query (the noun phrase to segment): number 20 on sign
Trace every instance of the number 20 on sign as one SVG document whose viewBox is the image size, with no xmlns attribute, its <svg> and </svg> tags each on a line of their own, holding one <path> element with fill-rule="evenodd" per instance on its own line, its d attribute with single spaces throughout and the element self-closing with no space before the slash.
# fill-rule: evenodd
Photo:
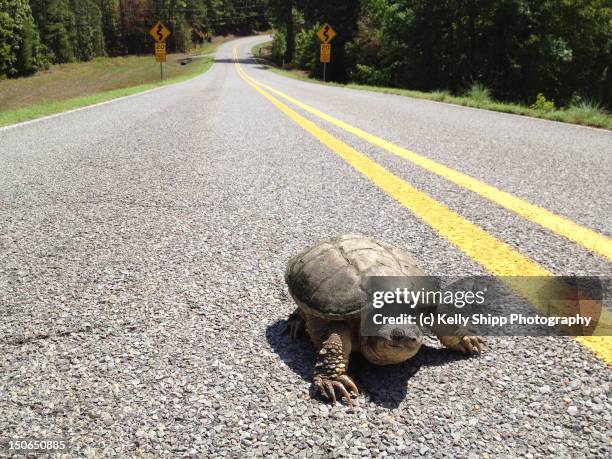
<svg viewBox="0 0 612 459">
<path fill-rule="evenodd" d="M 321 44 L 320 47 L 320 62 L 323 63 L 330 63 L 331 51 L 331 44 Z"/>
<path fill-rule="evenodd" d="M 156 61 L 161 63 L 162 62 L 166 62 L 166 43 L 164 42 L 157 42 L 159 43 L 155 43 L 155 53 Z"/>
</svg>

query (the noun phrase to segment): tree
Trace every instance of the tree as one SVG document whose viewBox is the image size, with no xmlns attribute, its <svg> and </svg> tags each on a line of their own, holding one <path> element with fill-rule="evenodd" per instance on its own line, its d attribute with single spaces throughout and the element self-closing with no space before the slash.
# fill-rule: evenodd
<svg viewBox="0 0 612 459">
<path fill-rule="evenodd" d="M 75 45 L 77 32 L 76 25 L 76 17 L 70 6 L 69 0 L 29 0 L 31 5 L 34 18 L 38 26 L 42 40 L 49 50 L 49 58 L 52 63 L 72 62 L 76 60 L 76 54 Z"/>
<path fill-rule="evenodd" d="M 84 61 L 102 55 L 137 54 L 151 53 L 153 44 L 148 30 L 157 20 L 161 20 L 172 32 L 167 44 L 169 51 L 188 51 L 194 43 L 200 42 L 214 33 L 249 33 L 266 24 L 263 0 L 28 0 L 0 0 L 0 55 L 2 59 L 0 75 L 15 75 L 33 72 L 46 62 L 45 57 L 53 63 Z"/>
<path fill-rule="evenodd" d="M 294 0 L 268 0 L 266 3 L 266 7 L 271 20 L 276 27 L 281 29 L 285 37 L 284 46 L 285 47 L 283 59 L 286 62 L 293 62 L 295 43 L 294 16 L 293 6 L 294 8 Z"/>
<path fill-rule="evenodd" d="M 101 14 L 99 7 L 93 0 L 71 0 L 71 8 L 75 15 L 75 27 L 76 33 L 75 52 L 76 60 L 83 61 L 89 60 L 96 56 L 100 56 L 104 54 L 105 47 L 104 44 L 104 36 L 102 31 Z"/>
<path fill-rule="evenodd" d="M 610 64 L 612 60 L 612 11 L 609 0 L 492 0 L 488 1 L 464 0 L 447 0 L 443 2 L 428 0 L 363 0 L 356 36 L 347 46 L 349 56 L 345 63 L 351 77 L 372 84 L 386 84 L 423 90 L 446 89 L 460 94 L 475 82 L 486 85 L 497 99 L 531 103 L 540 92 L 562 105 L 577 96 L 594 98 L 607 105 L 611 105 Z"/>
<path fill-rule="evenodd" d="M 121 44 L 119 34 L 118 0 L 98 0 L 98 6 L 100 10 L 100 16 L 101 28 L 104 38 L 104 48 L 106 53 L 110 55 L 115 55 L 120 54 Z"/>
<path fill-rule="evenodd" d="M 203 42 L 203 36 L 209 33 L 211 27 L 207 17 L 207 7 L 204 0 L 187 0 L 187 8 L 185 18 L 191 30 L 191 41 L 194 43 L 199 43 Z"/>
<path fill-rule="evenodd" d="M 330 80 L 341 81 L 347 81 L 349 64 L 346 60 L 345 45 L 353 39 L 357 32 L 357 25 L 360 12 L 361 0 L 294 0 L 290 2 L 279 0 L 270 0 L 268 4 L 269 12 L 275 19 L 276 27 L 282 27 L 286 37 L 286 53 L 287 61 L 294 57 L 294 41 L 296 32 L 294 28 L 295 10 L 299 11 L 304 20 L 303 28 L 301 32 L 306 31 L 310 34 L 314 32 L 316 26 L 328 23 L 336 30 L 337 34 L 332 43 L 332 60 L 328 66 L 327 75 Z M 322 66 L 317 66 L 314 73 L 318 75 L 322 73 Z M 310 40 L 302 38 L 300 42 L 310 47 Z M 312 46 L 312 54 L 317 52 Z M 314 57 L 307 61 L 315 61 Z"/>
<path fill-rule="evenodd" d="M 44 53 L 44 48 L 41 43 L 38 32 L 32 16 L 31 8 L 26 0 L 0 0 L 0 77 L 7 76 L 11 77 L 27 75 L 33 73 L 40 68 L 44 68 L 47 64 Z"/>
</svg>

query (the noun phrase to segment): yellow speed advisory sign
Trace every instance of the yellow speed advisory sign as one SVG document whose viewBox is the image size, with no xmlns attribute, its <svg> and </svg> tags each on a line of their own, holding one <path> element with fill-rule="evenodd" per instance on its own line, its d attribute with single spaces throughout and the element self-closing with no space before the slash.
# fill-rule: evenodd
<svg viewBox="0 0 612 459">
<path fill-rule="evenodd" d="M 171 33 L 169 29 L 159 21 L 149 30 L 150 35 L 159 43 L 165 42 Z"/>
<path fill-rule="evenodd" d="M 324 43 L 320 45 L 320 62 L 323 63 L 330 63 L 331 53 L 331 44 L 326 44 Z"/>
<path fill-rule="evenodd" d="M 166 62 L 166 43 L 164 42 L 159 42 L 155 43 L 155 53 L 156 61 L 159 62 Z"/>
<path fill-rule="evenodd" d="M 335 36 L 336 36 L 336 32 L 334 30 L 330 25 L 326 23 L 321 27 L 317 33 L 317 36 L 321 42 L 321 43 L 326 44 L 330 43 Z"/>
</svg>

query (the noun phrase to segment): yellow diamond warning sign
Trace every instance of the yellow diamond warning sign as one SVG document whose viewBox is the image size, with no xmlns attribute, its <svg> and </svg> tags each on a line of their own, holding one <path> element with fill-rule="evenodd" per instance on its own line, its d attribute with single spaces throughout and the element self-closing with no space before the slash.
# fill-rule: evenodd
<svg viewBox="0 0 612 459">
<path fill-rule="evenodd" d="M 320 40 L 323 44 L 327 44 L 331 42 L 334 37 L 336 36 L 336 32 L 334 30 L 330 25 L 326 23 L 321 27 L 317 33 L 317 35 Z"/>
<path fill-rule="evenodd" d="M 149 31 L 150 35 L 159 43 L 161 42 L 165 42 L 171 33 L 169 29 L 164 26 L 159 20 Z"/>
</svg>

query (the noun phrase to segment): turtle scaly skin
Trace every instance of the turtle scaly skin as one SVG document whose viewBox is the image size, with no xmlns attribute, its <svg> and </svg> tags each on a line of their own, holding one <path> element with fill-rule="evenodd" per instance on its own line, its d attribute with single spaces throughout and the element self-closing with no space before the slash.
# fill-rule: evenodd
<svg viewBox="0 0 612 459">
<path fill-rule="evenodd" d="M 377 336 L 360 336 L 360 315 L 362 310 L 368 306 L 368 294 L 363 281 L 369 276 L 403 276 L 416 279 L 412 289 L 433 288 L 432 284 L 427 284 L 426 275 L 408 253 L 396 247 L 359 235 L 343 235 L 332 239 L 320 242 L 298 254 L 289 261 L 285 275 L 285 279 L 291 295 L 298 306 L 287 322 L 286 330 L 293 338 L 304 330 L 318 350 L 313 383 L 316 391 L 335 404 L 339 396 L 352 405 L 351 394 L 356 396 L 360 393 L 355 383 L 346 373 L 351 352 L 359 352 L 369 361 L 378 365 L 396 364 L 406 361 L 417 353 L 422 343 L 423 335 L 418 326 L 402 325 L 382 327 Z M 435 330 L 442 344 L 451 349 L 466 353 L 481 349 L 482 339 L 456 329 L 451 336 L 447 330 Z"/>
</svg>

